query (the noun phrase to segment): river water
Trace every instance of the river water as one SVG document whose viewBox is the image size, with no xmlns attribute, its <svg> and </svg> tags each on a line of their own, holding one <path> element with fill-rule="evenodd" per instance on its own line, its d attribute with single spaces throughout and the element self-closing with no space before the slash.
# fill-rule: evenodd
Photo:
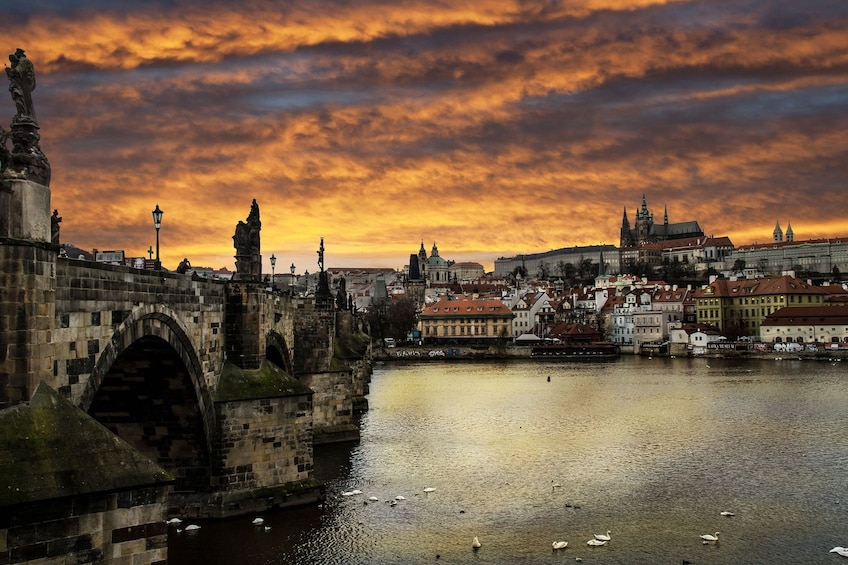
<svg viewBox="0 0 848 565">
<path fill-rule="evenodd" d="M 251 525 L 252 516 L 206 524 L 194 532 L 169 531 L 169 564 L 519 564 L 583 563 L 604 564 L 717 564 L 836 563 L 844 559 L 828 551 L 848 540 L 848 362 L 775 360 L 674 359 L 624 357 L 617 361 L 584 363 L 531 361 L 438 363 L 377 366 L 369 397 L 370 410 L 361 419 L 361 439 L 355 443 L 315 448 L 316 477 L 328 483 L 324 505 L 264 514 L 266 528 Z M 599 548 L 586 545 L 594 534 L 610 531 L 611 542 Z M 719 543 L 702 544 L 699 535 L 719 531 Z M 554 540 L 569 541 L 566 550 L 552 550 Z M 476 535 L 482 547 L 471 548 Z"/>
</svg>

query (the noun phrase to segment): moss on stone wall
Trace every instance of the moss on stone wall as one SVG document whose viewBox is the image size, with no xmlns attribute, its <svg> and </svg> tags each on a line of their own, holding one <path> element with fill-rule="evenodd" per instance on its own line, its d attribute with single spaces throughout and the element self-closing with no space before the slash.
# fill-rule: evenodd
<svg viewBox="0 0 848 565">
<path fill-rule="evenodd" d="M 362 360 L 367 350 L 370 341 L 370 337 L 362 333 L 357 333 L 347 336 L 339 336 L 334 341 L 334 349 L 330 369 L 332 371 L 349 370 L 351 362 Z"/>
<path fill-rule="evenodd" d="M 215 396 L 215 401 L 227 401 L 297 395 L 312 394 L 310 389 L 267 360 L 263 360 L 259 368 L 254 370 L 245 370 L 229 362 L 224 365 Z"/>
<path fill-rule="evenodd" d="M 0 413 L 0 507 L 43 500 L 171 483 L 172 476 L 48 386 L 41 382 L 29 403 L 21 404 Z"/>
</svg>

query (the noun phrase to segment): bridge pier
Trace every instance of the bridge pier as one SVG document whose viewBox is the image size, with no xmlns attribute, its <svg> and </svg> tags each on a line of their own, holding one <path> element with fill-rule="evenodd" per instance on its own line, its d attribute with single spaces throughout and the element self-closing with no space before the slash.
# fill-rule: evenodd
<svg viewBox="0 0 848 565">
<path fill-rule="evenodd" d="M 58 247 L 50 243 L 50 189 L 35 182 L 24 180 L 5 180 L 0 186 L 0 282 L 0 357 L 0 408 L 6 408 L 29 400 L 39 382 L 51 375 L 53 354 L 52 333 L 55 317 L 55 265 Z"/>
</svg>

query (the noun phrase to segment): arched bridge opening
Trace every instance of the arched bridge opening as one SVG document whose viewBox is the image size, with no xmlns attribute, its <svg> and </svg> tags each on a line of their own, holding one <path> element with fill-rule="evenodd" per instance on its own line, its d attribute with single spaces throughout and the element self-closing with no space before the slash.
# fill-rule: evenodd
<svg viewBox="0 0 848 565">
<path fill-rule="evenodd" d="M 283 337 L 278 333 L 272 330 L 266 337 L 266 348 L 265 355 L 267 360 L 276 365 L 282 369 L 291 376 L 295 376 L 288 348 Z"/>
<path fill-rule="evenodd" d="M 209 490 L 211 469 L 202 413 L 189 371 L 180 356 L 165 339 L 152 335 L 143 335 L 119 353 L 102 379 L 88 407 L 89 414 L 175 477 L 175 491 L 203 492 Z"/>
</svg>

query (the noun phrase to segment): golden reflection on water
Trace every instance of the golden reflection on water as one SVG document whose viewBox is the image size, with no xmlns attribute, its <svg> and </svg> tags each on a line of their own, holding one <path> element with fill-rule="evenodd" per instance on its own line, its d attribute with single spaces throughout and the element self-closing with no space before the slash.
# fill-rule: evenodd
<svg viewBox="0 0 848 565">
<path fill-rule="evenodd" d="M 848 444 L 844 424 L 848 379 L 842 367 L 830 364 L 627 358 L 611 363 L 514 362 L 504 363 L 427 363 L 381 367 L 375 370 L 360 442 L 351 448 L 348 465 L 328 483 L 328 496 L 318 527 L 309 527 L 262 563 L 433 563 L 437 554 L 441 563 L 557 563 L 578 558 L 594 563 L 648 564 L 681 562 L 721 564 L 832 563 L 831 546 L 848 544 Z M 612 529 L 612 540 L 604 547 L 587 547 L 587 539 Z M 719 544 L 701 545 L 699 534 L 722 532 Z M 567 550 L 552 551 L 552 540 L 569 540 Z M 340 492 L 361 488 L 363 497 L 342 497 Z M 484 546 L 473 553 L 469 543 L 477 535 Z M 721 510 L 734 510 L 733 518 L 719 516 Z M 400 503 L 388 504 L 396 495 L 406 496 Z M 377 496 L 380 502 L 365 504 L 367 496 Z"/>
</svg>

